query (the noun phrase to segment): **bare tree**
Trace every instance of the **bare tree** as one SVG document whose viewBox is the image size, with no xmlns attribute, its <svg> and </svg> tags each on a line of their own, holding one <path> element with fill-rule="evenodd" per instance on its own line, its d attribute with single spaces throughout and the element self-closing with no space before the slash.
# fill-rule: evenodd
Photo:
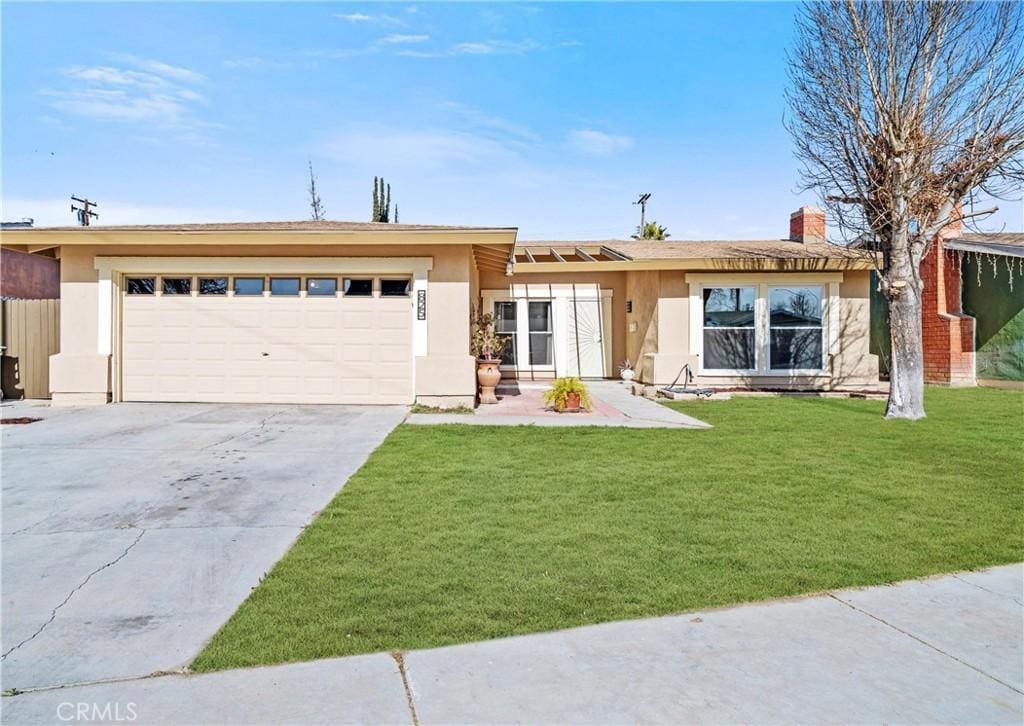
<svg viewBox="0 0 1024 726">
<path fill-rule="evenodd" d="M 819 193 L 847 243 L 857 238 L 876 254 L 881 291 L 888 300 L 892 348 L 891 385 L 886 417 L 913 419 L 924 417 L 920 265 L 934 238 L 945 226 L 993 212 L 973 211 L 975 194 L 1006 199 L 1024 177 L 1024 71 L 1021 3 L 954 0 L 875 2 L 833 0 L 806 3 L 798 16 L 795 45 L 789 55 L 788 126 L 802 167 L 802 187 Z"/>
<path fill-rule="evenodd" d="M 308 188 L 309 200 L 311 211 L 311 218 L 315 221 L 323 221 L 327 215 L 316 187 L 316 177 L 313 170 L 311 160 L 308 160 L 309 178 Z"/>
</svg>

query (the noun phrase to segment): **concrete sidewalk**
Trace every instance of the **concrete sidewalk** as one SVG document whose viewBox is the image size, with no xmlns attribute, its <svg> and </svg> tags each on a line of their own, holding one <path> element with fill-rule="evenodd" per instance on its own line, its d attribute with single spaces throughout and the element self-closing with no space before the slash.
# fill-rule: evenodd
<svg viewBox="0 0 1024 726">
<path fill-rule="evenodd" d="M 28 693 L 2 699 L 4 724 L 60 722 L 77 709 L 105 713 L 109 722 L 131 710 L 139 723 L 412 723 L 414 712 L 419 723 L 880 723 L 1021 723 L 1024 716 L 1022 605 L 1024 566 L 1012 565 L 984 571 L 675 616 L 608 624 L 404 654 L 401 660 L 382 654 L 192 676 L 167 676 Z"/>
<path fill-rule="evenodd" d="M 539 392 L 549 388 L 546 384 L 521 384 L 522 392 L 531 394 L 530 398 L 536 402 L 537 413 L 530 415 L 526 406 L 507 404 L 515 401 L 515 397 L 503 397 L 499 392 L 500 403 L 494 406 L 480 406 L 474 414 L 411 414 L 406 423 L 421 425 L 452 424 L 483 425 L 530 425 L 550 427 L 595 426 L 630 428 L 655 428 L 710 429 L 712 425 L 640 396 L 636 396 L 620 381 L 603 380 L 586 382 L 594 403 L 593 411 L 579 414 L 560 414 L 541 410 Z"/>
</svg>

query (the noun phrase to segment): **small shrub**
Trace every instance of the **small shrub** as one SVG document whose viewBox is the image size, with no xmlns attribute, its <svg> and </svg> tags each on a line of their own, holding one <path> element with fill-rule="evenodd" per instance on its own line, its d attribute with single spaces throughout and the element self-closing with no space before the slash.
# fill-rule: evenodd
<svg viewBox="0 0 1024 726">
<path fill-rule="evenodd" d="M 543 394 L 544 401 L 560 412 L 565 410 L 568 396 L 572 393 L 577 393 L 580 398 L 581 409 L 590 410 L 592 405 L 588 389 L 580 379 L 575 377 L 556 378 L 550 389 Z"/>
</svg>

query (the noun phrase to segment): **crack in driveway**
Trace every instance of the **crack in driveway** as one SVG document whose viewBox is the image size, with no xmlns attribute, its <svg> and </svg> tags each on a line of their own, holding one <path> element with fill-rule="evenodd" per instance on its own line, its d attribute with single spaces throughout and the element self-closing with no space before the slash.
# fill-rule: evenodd
<svg viewBox="0 0 1024 726">
<path fill-rule="evenodd" d="M 58 611 L 69 602 L 71 598 L 89 582 L 93 576 L 122 560 L 138 543 L 147 530 L 143 528 L 136 538 L 127 546 L 123 552 L 114 559 L 91 571 L 80 584 L 73 588 L 65 598 L 52 610 L 49 618 L 30 636 L 0 655 L 0 660 L 6 659 L 6 657 L 40 635 L 54 620 Z"/>
</svg>

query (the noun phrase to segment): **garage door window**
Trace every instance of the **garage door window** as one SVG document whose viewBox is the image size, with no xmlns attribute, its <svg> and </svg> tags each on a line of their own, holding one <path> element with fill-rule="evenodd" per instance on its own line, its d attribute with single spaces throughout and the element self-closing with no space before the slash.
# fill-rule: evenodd
<svg viewBox="0 0 1024 726">
<path fill-rule="evenodd" d="M 155 278 L 150 277 L 148 278 L 126 278 L 126 293 L 130 295 L 153 295 L 155 292 Z"/>
<path fill-rule="evenodd" d="M 270 285 L 270 291 L 272 296 L 298 296 L 300 288 L 300 282 L 299 278 L 271 278 Z"/>
<path fill-rule="evenodd" d="M 410 281 L 407 279 L 381 279 L 381 296 L 402 296 L 404 297 L 409 295 Z"/>
<path fill-rule="evenodd" d="M 164 277 L 162 280 L 162 286 L 163 294 L 168 295 L 190 295 L 192 279 L 190 277 L 184 278 L 174 278 Z"/>
<path fill-rule="evenodd" d="M 373 293 L 373 282 L 372 278 L 344 278 L 343 288 L 345 296 L 357 296 L 370 297 Z"/>
<path fill-rule="evenodd" d="M 307 294 L 310 296 L 332 296 L 336 295 L 337 287 L 337 282 L 336 278 L 307 278 L 306 283 Z"/>
<path fill-rule="evenodd" d="M 236 277 L 234 280 L 234 292 L 236 296 L 261 296 L 264 290 L 264 278 L 260 277 Z"/>
<path fill-rule="evenodd" d="M 199 278 L 198 290 L 200 295 L 226 295 L 228 286 L 227 282 L 227 278 L 221 277 L 215 278 Z"/>
</svg>

